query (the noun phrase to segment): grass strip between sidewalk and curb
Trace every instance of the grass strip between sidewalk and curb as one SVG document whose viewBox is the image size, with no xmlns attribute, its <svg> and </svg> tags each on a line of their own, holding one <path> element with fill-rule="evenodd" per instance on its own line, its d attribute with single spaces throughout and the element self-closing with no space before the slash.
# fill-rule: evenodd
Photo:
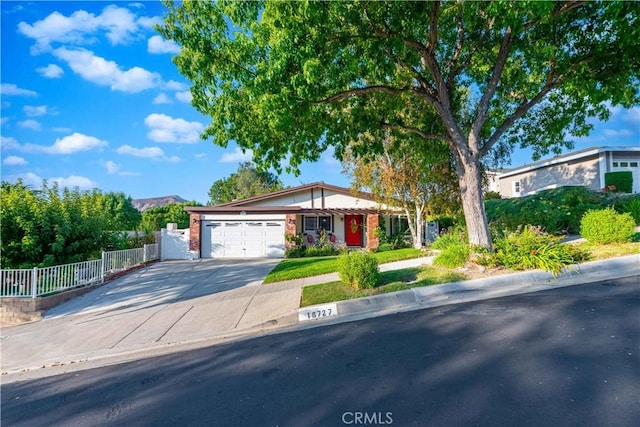
<svg viewBox="0 0 640 427">
<path fill-rule="evenodd" d="M 350 299 L 400 291 L 412 288 L 459 281 L 467 279 L 465 274 L 440 267 L 416 267 L 380 273 L 380 282 L 375 288 L 357 290 L 339 281 L 303 287 L 300 307 L 304 307 L 318 304 L 341 301 Z"/>
<path fill-rule="evenodd" d="M 329 257 L 319 257 L 297 258 L 286 259 L 280 262 L 267 276 L 264 280 L 265 284 L 308 277 L 337 272 L 337 256 L 331 256 Z M 423 251 L 412 248 L 406 248 L 397 250 L 374 253 L 372 254 L 380 264 L 417 258 L 426 255 Z"/>
</svg>

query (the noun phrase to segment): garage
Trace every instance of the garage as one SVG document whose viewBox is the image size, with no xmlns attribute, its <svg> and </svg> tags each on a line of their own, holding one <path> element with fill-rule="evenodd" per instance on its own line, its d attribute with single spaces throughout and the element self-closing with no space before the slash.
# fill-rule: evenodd
<svg viewBox="0 0 640 427">
<path fill-rule="evenodd" d="M 202 222 L 202 250 L 201 257 L 206 258 L 244 258 L 267 257 L 284 257 L 284 220 L 248 220 L 244 221 L 234 220 L 211 220 Z"/>
</svg>

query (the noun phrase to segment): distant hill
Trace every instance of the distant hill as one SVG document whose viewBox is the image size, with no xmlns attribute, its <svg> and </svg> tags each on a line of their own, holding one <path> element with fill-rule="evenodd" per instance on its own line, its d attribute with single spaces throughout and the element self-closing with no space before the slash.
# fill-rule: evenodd
<svg viewBox="0 0 640 427">
<path fill-rule="evenodd" d="M 149 209 L 175 203 L 182 203 L 186 202 L 186 200 L 176 195 L 172 195 L 168 196 L 158 197 L 153 198 L 137 199 L 132 199 L 133 206 L 141 212 L 143 212 Z"/>
</svg>

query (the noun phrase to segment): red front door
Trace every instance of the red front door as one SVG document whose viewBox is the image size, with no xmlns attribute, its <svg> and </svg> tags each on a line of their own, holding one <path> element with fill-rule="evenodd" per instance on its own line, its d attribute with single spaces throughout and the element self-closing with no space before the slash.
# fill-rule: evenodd
<svg viewBox="0 0 640 427">
<path fill-rule="evenodd" d="M 345 241 L 347 246 L 362 246 L 362 215 L 345 215 Z"/>
</svg>

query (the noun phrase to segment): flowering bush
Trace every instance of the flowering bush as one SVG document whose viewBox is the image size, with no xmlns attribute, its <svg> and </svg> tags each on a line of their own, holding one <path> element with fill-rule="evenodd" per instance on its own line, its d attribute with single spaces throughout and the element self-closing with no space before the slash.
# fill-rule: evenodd
<svg viewBox="0 0 640 427">
<path fill-rule="evenodd" d="M 588 254 L 570 245 L 559 244 L 560 237 L 542 231 L 541 227 L 527 226 L 520 227 L 515 231 L 504 230 L 496 234 L 494 238 L 494 254 L 482 254 L 479 259 L 480 263 L 489 266 L 501 266 L 515 270 L 540 269 L 552 272 L 555 276 L 568 266 L 588 259 Z"/>
</svg>

